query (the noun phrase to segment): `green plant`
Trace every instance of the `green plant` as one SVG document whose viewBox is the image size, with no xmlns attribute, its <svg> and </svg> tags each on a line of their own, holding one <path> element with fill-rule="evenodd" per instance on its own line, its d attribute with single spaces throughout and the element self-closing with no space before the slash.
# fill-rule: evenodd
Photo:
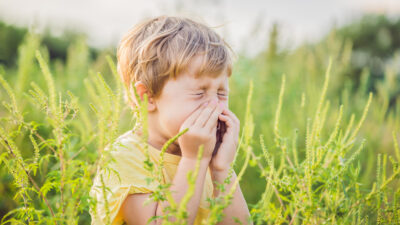
<svg viewBox="0 0 400 225">
<path fill-rule="evenodd" d="M 356 87 L 344 77 L 351 53 L 350 41 L 342 42 L 331 35 L 327 40 L 312 47 L 303 46 L 292 53 L 287 52 L 261 55 L 253 59 L 241 57 L 237 63 L 231 82 L 230 108 L 244 121 L 240 140 L 239 150 L 231 169 L 239 171 L 235 189 L 241 180 L 241 188 L 248 200 L 253 222 L 258 224 L 399 224 L 400 203 L 399 174 L 400 152 L 398 142 L 398 132 L 400 127 L 399 104 L 389 107 L 389 101 L 395 90 L 392 84 L 395 68 L 388 70 L 385 80 L 377 85 L 379 91 L 372 95 L 366 88 L 369 80 L 368 71 L 364 71 L 360 85 Z M 124 87 L 119 79 L 112 57 L 100 57 L 93 62 L 89 58 L 88 49 L 80 38 L 69 49 L 68 67 L 58 61 L 50 61 L 47 49 L 42 47 L 37 36 L 29 35 L 21 47 L 18 69 L 8 68 L 0 70 L 0 94 L 3 106 L 0 110 L 0 178 L 3 182 L 0 188 L 0 208 L 7 208 L 0 221 L 4 224 L 86 224 L 90 222 L 89 207 L 95 208 L 96 202 L 90 198 L 88 193 L 98 166 L 108 164 L 112 159 L 105 149 L 123 131 L 132 128 L 138 121 L 146 126 L 146 97 L 136 113 L 122 102 Z M 172 214 L 179 218 L 179 225 L 186 219 L 184 204 L 190 197 L 196 170 L 188 176 L 190 188 L 181 204 L 174 203 L 167 190 L 169 184 L 162 184 L 160 177 L 162 165 L 157 169 L 148 157 L 145 163 L 147 169 L 156 172 L 147 182 L 159 182 L 158 188 L 152 195 L 152 201 L 170 201 L 171 207 L 166 210 L 165 218 Z M 211 212 L 206 224 L 214 224 L 223 217 L 222 210 L 230 203 L 232 188 L 228 195 L 215 199 L 209 199 Z M 185 132 L 183 131 L 167 142 L 160 151 L 162 157 L 169 144 Z M 108 71 L 92 72 L 95 65 Z M 320 75 L 324 69 L 326 74 L 323 80 Z M 239 101 L 247 94 L 247 102 Z M 223 191 L 225 183 L 218 186 Z M 325 61 L 331 55 L 328 65 Z M 360 142 L 360 135 L 366 138 Z"/>
</svg>

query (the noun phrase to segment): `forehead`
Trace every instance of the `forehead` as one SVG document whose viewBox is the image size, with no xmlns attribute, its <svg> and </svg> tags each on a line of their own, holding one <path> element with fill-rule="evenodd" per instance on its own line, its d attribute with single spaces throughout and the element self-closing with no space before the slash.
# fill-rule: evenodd
<svg viewBox="0 0 400 225">
<path fill-rule="evenodd" d="M 181 74 L 181 76 L 176 80 L 177 84 L 178 85 L 182 87 L 184 89 L 192 90 L 193 89 L 199 89 L 214 88 L 218 89 L 229 90 L 229 78 L 226 73 L 222 73 L 221 75 L 215 76 L 204 74 L 198 76 L 191 74 Z"/>
<path fill-rule="evenodd" d="M 178 80 L 184 83 L 187 83 L 185 87 L 190 88 L 198 88 L 215 87 L 228 90 L 229 81 L 229 77 L 227 73 L 227 69 L 226 68 L 222 71 L 218 73 L 210 74 L 206 72 L 201 74 L 201 68 L 204 58 L 199 56 L 194 58 L 184 71 L 178 76 Z"/>
</svg>

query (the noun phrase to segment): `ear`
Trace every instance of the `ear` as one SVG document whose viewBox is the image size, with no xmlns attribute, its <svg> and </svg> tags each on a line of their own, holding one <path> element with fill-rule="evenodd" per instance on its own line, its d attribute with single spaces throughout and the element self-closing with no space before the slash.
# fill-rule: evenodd
<svg viewBox="0 0 400 225">
<path fill-rule="evenodd" d="M 137 93 L 139 96 L 141 101 L 144 101 L 144 94 L 147 94 L 148 98 L 148 106 L 147 108 L 149 112 L 153 111 L 156 109 L 156 105 L 152 96 L 149 96 L 149 92 L 147 88 L 143 82 L 139 81 L 137 81 L 134 85 L 136 89 Z M 138 102 L 135 102 L 137 106 L 139 105 Z M 132 89 L 132 93 L 134 97 L 134 92 Z M 137 99 L 135 98 L 134 98 L 135 100 Z"/>
</svg>

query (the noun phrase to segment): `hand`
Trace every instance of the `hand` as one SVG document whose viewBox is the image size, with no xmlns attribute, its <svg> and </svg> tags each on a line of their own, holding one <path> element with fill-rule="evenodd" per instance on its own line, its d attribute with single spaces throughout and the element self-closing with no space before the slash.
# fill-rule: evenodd
<svg viewBox="0 0 400 225">
<path fill-rule="evenodd" d="M 210 167 L 211 171 L 215 172 L 219 172 L 228 171 L 230 164 L 233 160 L 235 156 L 237 148 L 238 143 L 240 126 L 240 122 L 236 115 L 227 108 L 224 108 L 222 112 L 218 117 L 221 122 L 219 131 L 216 135 L 222 137 L 221 143 L 217 143 L 216 148 L 219 144 L 219 147 L 214 154 L 212 158 L 210 163 Z"/>
<path fill-rule="evenodd" d="M 186 119 L 181 126 L 179 133 L 186 128 L 190 128 L 188 131 L 178 138 L 178 143 L 181 149 L 182 157 L 197 159 L 197 153 L 199 148 L 203 143 L 204 149 L 203 154 L 203 158 L 210 159 L 216 143 L 216 133 L 218 117 L 222 111 L 222 107 L 218 105 L 216 101 L 213 101 L 208 104 L 206 103 L 201 106 Z"/>
</svg>

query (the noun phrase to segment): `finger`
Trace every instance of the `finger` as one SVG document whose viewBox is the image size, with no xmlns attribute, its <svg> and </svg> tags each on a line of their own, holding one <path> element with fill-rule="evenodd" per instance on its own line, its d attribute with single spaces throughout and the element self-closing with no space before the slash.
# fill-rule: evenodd
<svg viewBox="0 0 400 225">
<path fill-rule="evenodd" d="M 226 126 L 226 131 L 228 131 L 232 130 L 232 129 L 234 125 L 234 124 L 231 118 L 225 115 L 221 114 L 220 113 L 219 118 L 220 120 L 225 122 Z"/>
<path fill-rule="evenodd" d="M 230 117 L 235 123 L 240 124 L 240 121 L 232 111 L 227 108 L 224 108 L 223 112 L 222 113 Z"/>
<path fill-rule="evenodd" d="M 206 122 L 204 126 L 205 128 L 210 130 L 212 128 L 217 126 L 218 124 L 218 116 L 222 113 L 223 107 L 218 105 L 215 109 L 210 116 L 210 118 Z"/>
<path fill-rule="evenodd" d="M 223 109 L 221 105 L 219 104 L 217 104 L 213 111 L 211 113 L 208 119 L 209 120 L 206 120 L 204 124 L 204 128 L 209 129 L 216 128 L 217 130 L 218 120 L 218 115 L 221 114 Z"/>
<path fill-rule="evenodd" d="M 204 127 L 204 125 L 209 118 L 211 114 L 215 109 L 217 104 L 215 102 L 213 103 L 209 103 L 207 107 L 202 111 L 196 120 L 194 124 L 196 126 L 200 127 Z"/>
<path fill-rule="evenodd" d="M 216 134 L 217 132 L 217 128 L 215 126 L 213 129 L 212 127 L 211 133 L 212 133 Z"/>
<path fill-rule="evenodd" d="M 193 113 L 189 115 L 189 116 L 184 122 L 182 125 L 182 126 L 187 127 L 189 127 L 193 125 L 198 117 L 202 111 L 203 110 L 205 109 L 208 102 L 207 102 L 205 103 L 204 103 L 197 107 Z"/>
<path fill-rule="evenodd" d="M 220 115 L 220 119 L 225 121 L 226 129 L 225 127 L 226 132 L 222 133 L 222 140 L 223 140 L 230 137 L 231 139 L 232 137 L 237 145 L 239 134 L 239 130 L 235 128 L 238 127 L 233 123 L 232 119 L 226 116 L 222 115 Z"/>
<path fill-rule="evenodd" d="M 225 123 L 225 129 L 226 133 L 231 133 L 235 135 L 239 135 L 239 131 L 240 129 L 239 125 L 233 122 L 232 118 L 228 117 L 229 116 L 223 115 L 221 113 L 221 117 L 219 117 L 222 121 L 223 119 Z M 225 122 L 224 118 L 225 119 L 227 120 Z"/>
</svg>

